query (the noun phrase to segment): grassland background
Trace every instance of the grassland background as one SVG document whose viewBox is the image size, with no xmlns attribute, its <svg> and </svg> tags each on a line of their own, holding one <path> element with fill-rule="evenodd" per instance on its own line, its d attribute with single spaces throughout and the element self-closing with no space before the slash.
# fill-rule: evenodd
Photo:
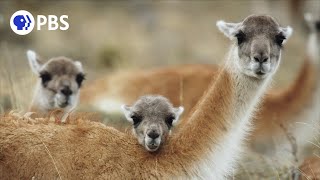
<svg viewBox="0 0 320 180">
<path fill-rule="evenodd" d="M 90 84 L 90 81 L 104 74 L 120 70 L 141 69 L 179 64 L 194 63 L 219 64 L 224 58 L 230 44 L 229 40 L 218 31 L 215 25 L 216 21 L 222 19 L 227 21 L 238 22 L 250 14 L 268 14 L 273 16 L 284 26 L 291 25 L 294 29 L 294 34 L 285 46 L 283 53 L 282 63 L 280 69 L 275 78 L 274 88 L 286 87 L 295 77 L 304 57 L 307 33 L 302 18 L 302 12 L 311 12 L 319 15 L 320 3 L 316 0 L 305 1 L 297 11 L 292 11 L 289 0 L 278 1 L 274 0 L 265 1 L 261 0 L 240 0 L 236 1 L 226 0 L 200 0 L 176 1 L 172 0 L 164 1 L 76 1 L 0 1 L 0 112 L 9 109 L 26 110 L 31 99 L 36 77 L 31 71 L 28 65 L 25 53 L 28 49 L 35 50 L 43 59 L 63 55 L 83 62 L 88 79 L 84 85 Z M 40 14 L 45 15 L 53 14 L 59 16 L 65 14 L 70 15 L 68 20 L 70 27 L 67 31 L 49 31 L 45 28 L 40 31 L 34 30 L 27 36 L 18 36 L 11 31 L 9 24 L 10 16 L 16 11 L 24 8 L 34 15 Z M 256 179 L 256 175 L 252 175 L 247 165 L 243 165 L 244 173 L 237 176 L 241 179 Z M 280 178 L 279 173 L 271 168 L 271 173 L 267 174 L 267 179 Z M 258 179 L 263 177 L 260 172 Z"/>
</svg>

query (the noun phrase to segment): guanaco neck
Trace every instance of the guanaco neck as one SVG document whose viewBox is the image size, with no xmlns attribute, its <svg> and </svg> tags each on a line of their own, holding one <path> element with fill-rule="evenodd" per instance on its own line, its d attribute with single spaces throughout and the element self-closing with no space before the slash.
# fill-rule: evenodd
<svg viewBox="0 0 320 180">
<path fill-rule="evenodd" d="M 271 78 L 271 76 L 261 80 L 242 74 L 235 63 L 238 59 L 238 55 L 237 48 L 234 44 L 230 51 L 229 56 L 224 68 L 220 71 L 218 76 L 211 85 L 204 96 L 200 99 L 193 112 L 187 120 L 189 123 L 183 124 L 183 126 L 172 138 L 173 143 L 178 144 L 177 147 L 183 147 L 186 154 L 190 151 L 194 157 L 194 150 L 199 157 L 195 159 L 200 159 L 197 171 L 201 171 L 209 168 L 216 175 L 228 173 L 239 155 L 240 147 L 250 127 L 250 117 L 264 92 Z M 206 174 L 210 177 L 209 172 L 201 172 L 201 174 Z"/>
</svg>

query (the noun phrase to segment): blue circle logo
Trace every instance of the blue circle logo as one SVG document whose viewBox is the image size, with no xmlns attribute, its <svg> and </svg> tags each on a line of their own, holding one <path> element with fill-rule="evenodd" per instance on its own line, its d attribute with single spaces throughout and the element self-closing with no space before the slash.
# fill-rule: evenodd
<svg viewBox="0 0 320 180">
<path fill-rule="evenodd" d="M 28 34 L 33 30 L 35 23 L 34 17 L 33 17 L 31 13 L 25 10 L 20 10 L 16 12 L 11 16 L 10 23 L 11 28 L 16 34 L 20 35 L 24 35 Z"/>
</svg>

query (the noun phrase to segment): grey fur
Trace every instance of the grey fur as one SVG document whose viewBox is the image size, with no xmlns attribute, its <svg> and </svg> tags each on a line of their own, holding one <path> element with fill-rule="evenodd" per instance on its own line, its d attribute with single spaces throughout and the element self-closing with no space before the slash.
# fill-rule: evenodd
<svg viewBox="0 0 320 180">
<path fill-rule="evenodd" d="M 140 144 L 144 146 L 148 151 L 157 151 L 161 144 L 163 144 L 166 138 L 169 134 L 171 129 L 171 125 L 173 125 L 178 121 L 179 117 L 183 111 L 183 107 L 174 108 L 167 98 L 159 95 L 146 95 L 148 96 L 143 96 L 138 99 L 132 106 L 123 105 L 122 109 L 128 121 L 132 122 L 134 125 L 133 132 L 137 138 Z M 153 139 L 148 136 L 152 131 L 160 136 L 159 138 Z M 138 124 L 134 124 L 134 119 L 133 117 L 137 117 L 142 120 Z M 172 124 L 167 123 L 172 116 Z"/>
</svg>

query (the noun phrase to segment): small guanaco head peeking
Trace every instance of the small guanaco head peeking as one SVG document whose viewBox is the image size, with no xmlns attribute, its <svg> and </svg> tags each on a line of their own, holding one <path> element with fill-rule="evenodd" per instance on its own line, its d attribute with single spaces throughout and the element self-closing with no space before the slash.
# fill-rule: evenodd
<svg viewBox="0 0 320 180">
<path fill-rule="evenodd" d="M 122 105 L 122 110 L 127 120 L 133 124 L 133 132 L 139 143 L 144 146 L 147 151 L 153 152 L 158 150 L 170 133 L 173 126 L 176 124 L 184 110 L 181 106 L 177 108 L 173 107 L 167 98 L 159 95 L 149 95 L 140 97 L 132 106 Z"/>
<path fill-rule="evenodd" d="M 34 101 L 36 108 L 45 112 L 49 111 L 53 109 L 58 108 L 67 110 L 76 106 L 79 98 L 80 88 L 85 77 L 82 66 L 81 62 L 72 60 L 68 58 L 64 57 L 57 57 L 49 59 L 46 63 L 41 63 L 34 51 L 28 50 L 27 53 L 29 64 L 32 70 L 39 78 L 39 83 L 36 92 Z"/>
</svg>

